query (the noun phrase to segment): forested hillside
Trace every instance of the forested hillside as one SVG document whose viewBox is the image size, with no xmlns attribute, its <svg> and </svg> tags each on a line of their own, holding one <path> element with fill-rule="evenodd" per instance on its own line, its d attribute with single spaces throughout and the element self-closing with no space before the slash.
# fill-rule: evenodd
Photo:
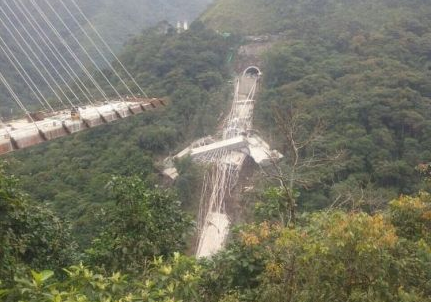
<svg viewBox="0 0 431 302">
<path fill-rule="evenodd" d="M 278 41 L 264 57 L 264 87 L 259 104 L 257 121 L 260 125 L 261 130 L 276 135 L 274 139 L 286 153 L 285 137 L 279 136 L 273 112 L 282 109 L 301 117 L 303 123 L 319 120 L 324 129 L 320 134 L 319 143 L 304 152 L 316 150 L 322 153 L 344 152 L 344 158 L 340 160 L 330 169 L 326 167 L 313 171 L 313 179 L 319 178 L 302 192 L 303 204 L 313 207 L 327 206 L 337 198 L 342 201 L 365 198 L 373 201 L 375 206 L 385 204 L 385 200 L 401 193 L 411 193 L 420 188 L 415 165 L 431 160 L 430 146 L 431 50 L 431 6 L 425 1 L 380 0 L 358 1 L 253 1 L 253 5 L 244 5 L 242 0 L 223 0 L 215 3 L 201 18 L 213 28 L 229 32 L 239 32 L 245 34 L 272 34 L 278 36 Z"/>
<path fill-rule="evenodd" d="M 129 40 L 120 57 L 149 94 L 167 98 L 170 104 L 164 111 L 136 117 L 8 155 L 0 175 L 0 301 L 38 301 L 247 302 L 253 301 L 284 302 L 431 302 L 431 107 L 431 4 L 423 0 L 219 0 L 187 31 L 179 34 L 156 26 Z M 180 175 L 174 184 L 167 184 L 160 176 L 160 162 L 195 138 L 216 132 L 233 90 L 230 59 L 246 35 L 269 35 L 270 49 L 261 57 L 263 77 L 256 107 L 255 130 L 285 155 L 283 160 L 256 171 L 247 181 L 250 187 L 240 191 L 238 205 L 242 207 L 242 225 L 234 225 L 225 249 L 207 260 L 192 257 L 194 226 L 190 213 L 196 216 L 202 174 L 206 167 L 193 164 L 189 159 L 176 163 Z M 251 43 L 268 43 L 264 37 Z"/>
<path fill-rule="evenodd" d="M 427 1 L 421 0 L 406 1 L 402 0 L 366 0 L 362 1 L 316 0 L 249 0 L 246 6 L 244 0 L 221 0 L 214 2 L 206 12 L 200 17 L 208 26 L 221 31 L 251 35 L 275 33 L 290 33 L 302 36 L 310 34 L 323 39 L 328 35 L 339 35 L 346 31 L 362 29 L 377 29 L 390 26 L 390 22 L 401 21 L 404 17 L 415 23 L 421 23 L 427 19 L 429 6 Z"/>
</svg>

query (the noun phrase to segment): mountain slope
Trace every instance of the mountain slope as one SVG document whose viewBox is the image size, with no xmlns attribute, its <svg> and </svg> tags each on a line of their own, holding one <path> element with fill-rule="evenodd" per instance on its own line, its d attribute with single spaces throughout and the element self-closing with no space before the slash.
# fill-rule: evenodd
<svg viewBox="0 0 431 302">
<path fill-rule="evenodd" d="M 273 135 L 281 150 L 288 153 L 284 137 L 279 134 L 274 117 L 274 110 L 281 112 L 297 112 L 312 121 L 321 121 L 325 126 L 325 130 L 315 145 L 304 151 L 303 156 L 307 157 L 317 152 L 330 154 L 338 150 L 344 150 L 345 157 L 333 166 L 329 165 L 308 171 L 304 178 L 318 180 L 301 192 L 301 203 L 308 207 L 324 207 L 337 198 L 346 202 L 366 202 L 368 209 L 381 206 L 389 199 L 401 193 L 410 193 L 422 187 L 415 166 L 431 160 L 431 106 L 431 7 L 426 0 L 365 0 L 361 1 L 339 0 L 282 0 L 218 0 L 201 18 L 213 28 L 222 31 L 251 35 L 260 34 L 272 34 L 278 36 L 277 42 L 263 58 L 264 83 L 257 110 L 256 124 L 260 125 L 261 130 Z M 305 138 L 311 125 L 307 123 L 304 127 L 301 139 Z"/>
<path fill-rule="evenodd" d="M 331 30 L 339 31 L 348 24 L 358 23 L 367 28 L 378 28 L 385 25 L 389 20 L 403 17 L 416 15 L 423 8 L 425 13 L 429 5 L 427 1 L 421 0 L 406 1 L 400 0 L 379 0 L 375 1 L 367 0 L 361 1 L 317 0 L 217 0 L 200 18 L 209 26 L 218 30 L 243 34 L 260 34 L 275 33 L 298 30 L 305 32 L 321 33 L 319 29 L 329 26 Z"/>
<path fill-rule="evenodd" d="M 212 4 L 208 10 L 203 13 L 201 20 L 214 29 L 224 32 L 228 32 L 242 34 L 259 34 L 271 32 L 277 29 L 277 28 L 273 22 L 275 16 L 277 16 L 277 6 L 273 5 L 267 5 L 266 1 L 260 0 L 251 0 L 247 1 L 239 0 L 221 0 Z"/>
</svg>

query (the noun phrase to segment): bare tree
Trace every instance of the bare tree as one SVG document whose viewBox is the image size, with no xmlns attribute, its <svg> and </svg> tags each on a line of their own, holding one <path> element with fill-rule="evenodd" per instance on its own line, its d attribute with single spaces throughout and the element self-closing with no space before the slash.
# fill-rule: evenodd
<svg viewBox="0 0 431 302">
<path fill-rule="evenodd" d="M 332 196 L 333 201 L 329 208 L 330 209 L 342 208 L 352 211 L 365 210 L 372 213 L 382 210 L 390 199 L 395 197 L 390 190 L 377 187 L 372 182 L 370 178 L 366 180 L 360 181 L 355 180 L 351 181 L 348 180 L 344 182 L 335 184 L 332 185 Z"/>
<path fill-rule="evenodd" d="M 279 195 L 281 202 L 280 208 L 283 213 L 280 215 L 281 223 L 286 226 L 295 226 L 296 217 L 298 192 L 299 189 L 308 189 L 317 183 L 321 182 L 321 175 L 315 171 L 322 167 L 335 164 L 343 155 L 344 151 L 337 151 L 332 154 L 328 154 L 321 146 L 325 126 L 320 119 L 314 119 L 300 110 L 292 107 L 288 110 L 283 110 L 278 107 L 273 107 L 273 115 L 278 129 L 283 139 L 283 151 L 285 158 L 281 164 L 273 159 L 271 167 L 262 169 L 263 173 L 270 179 L 279 182 L 280 186 Z"/>
</svg>

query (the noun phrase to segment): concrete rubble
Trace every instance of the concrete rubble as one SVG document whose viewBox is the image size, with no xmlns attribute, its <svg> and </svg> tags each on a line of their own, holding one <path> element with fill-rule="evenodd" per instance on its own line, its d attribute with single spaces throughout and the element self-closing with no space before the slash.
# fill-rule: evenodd
<svg viewBox="0 0 431 302">
<path fill-rule="evenodd" d="M 258 165 L 267 166 L 283 157 L 278 151 L 272 150 L 268 144 L 254 132 L 252 123 L 255 101 L 255 96 L 259 86 L 259 80 L 262 74 L 257 66 L 249 66 L 244 71 L 242 75 L 238 77 L 235 87 L 235 92 L 230 113 L 226 118 L 223 125 L 223 130 L 219 134 L 220 140 L 208 139 L 202 139 L 192 144 L 176 155 L 165 160 L 165 169 L 164 174 L 173 180 L 179 175 L 174 166 L 174 160 L 189 157 L 195 162 L 210 163 L 212 168 L 206 171 L 203 181 L 198 222 L 199 235 L 196 253 L 196 257 L 210 257 L 222 249 L 229 233 L 230 223 L 226 207 L 226 203 L 233 190 L 238 182 L 241 170 L 247 157 L 250 156 Z"/>
<path fill-rule="evenodd" d="M 215 212 L 209 212 L 206 221 L 203 231 L 204 236 L 200 242 L 197 250 L 197 254 L 200 257 L 209 257 L 215 254 L 220 248 L 220 243 L 224 244 L 229 233 L 229 228 L 230 222 L 228 217 L 226 214 Z"/>
<path fill-rule="evenodd" d="M 233 138 L 211 143 L 207 145 L 201 146 L 196 148 L 188 147 L 173 157 L 175 159 L 180 159 L 190 155 L 194 159 L 200 160 L 208 154 L 223 150 L 228 151 L 237 151 L 235 152 L 231 152 L 225 159 L 226 164 L 236 165 L 242 163 L 246 156 L 250 156 L 255 162 L 257 164 L 264 167 L 270 165 L 275 161 L 282 159 L 283 155 L 279 152 L 270 148 L 269 144 L 265 142 L 262 138 L 255 134 L 247 134 L 249 135 L 239 136 Z M 174 180 L 179 175 L 174 167 L 168 167 L 164 170 L 164 174 Z"/>
</svg>

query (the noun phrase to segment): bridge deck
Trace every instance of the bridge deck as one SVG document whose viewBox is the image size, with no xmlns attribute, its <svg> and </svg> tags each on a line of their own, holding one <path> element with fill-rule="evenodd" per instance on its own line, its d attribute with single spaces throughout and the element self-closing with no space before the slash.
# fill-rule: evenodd
<svg viewBox="0 0 431 302">
<path fill-rule="evenodd" d="M 159 99 L 142 99 L 138 101 L 114 101 L 106 103 L 79 108 L 79 116 L 72 118 L 72 114 L 71 110 L 64 110 L 52 113 L 42 117 L 35 118 L 34 123 L 24 118 L 10 121 L 0 126 L 0 155 L 20 149 L 28 147 L 60 137 L 75 133 L 86 129 L 91 128 L 146 111 L 150 111 L 165 106 L 164 101 Z"/>
</svg>

